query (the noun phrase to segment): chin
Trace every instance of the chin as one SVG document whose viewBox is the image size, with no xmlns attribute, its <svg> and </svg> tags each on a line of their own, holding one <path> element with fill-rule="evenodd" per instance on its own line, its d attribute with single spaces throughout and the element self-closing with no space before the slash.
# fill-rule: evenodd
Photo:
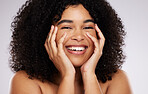
<svg viewBox="0 0 148 94">
<path fill-rule="evenodd" d="M 74 67 L 80 67 L 84 64 L 80 64 L 72 63 Z"/>
<path fill-rule="evenodd" d="M 70 59 L 70 60 L 72 63 L 74 67 L 80 67 L 86 62 L 84 60 L 74 59 Z"/>
</svg>

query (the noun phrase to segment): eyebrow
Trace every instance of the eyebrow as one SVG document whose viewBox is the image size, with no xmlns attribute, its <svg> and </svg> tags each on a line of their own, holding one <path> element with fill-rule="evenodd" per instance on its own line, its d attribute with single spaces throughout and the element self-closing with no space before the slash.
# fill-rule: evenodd
<svg viewBox="0 0 148 94">
<path fill-rule="evenodd" d="M 73 21 L 71 20 L 62 20 L 56 25 L 59 25 L 63 23 L 73 23 Z"/>
<path fill-rule="evenodd" d="M 73 21 L 71 20 L 61 20 L 60 23 L 59 21 L 57 25 L 59 25 L 63 23 L 73 23 Z M 94 20 L 90 19 L 83 21 L 83 23 L 87 23 L 90 22 L 95 23 Z"/>
<path fill-rule="evenodd" d="M 95 23 L 94 20 L 90 19 L 86 20 L 82 23 L 86 23 L 90 22 Z"/>
</svg>

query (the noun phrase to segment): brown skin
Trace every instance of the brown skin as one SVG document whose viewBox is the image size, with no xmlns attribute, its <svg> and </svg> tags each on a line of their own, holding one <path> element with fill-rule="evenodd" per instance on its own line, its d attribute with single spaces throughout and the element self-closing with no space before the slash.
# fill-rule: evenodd
<svg viewBox="0 0 148 94">
<path fill-rule="evenodd" d="M 17 72 L 13 78 L 11 83 L 11 87 L 10 94 L 58 94 L 55 92 L 57 92 L 59 85 L 51 83 L 52 82 L 45 81 L 44 83 L 39 80 L 34 78 L 33 80 L 29 79 L 27 74 L 23 71 L 18 71 L 20 72 Z M 132 94 L 128 80 L 126 74 L 122 70 L 118 70 L 118 71 L 113 77 L 111 81 L 107 81 L 106 83 L 101 83 L 100 81 L 101 89 L 102 87 L 103 94 Z M 82 87 L 80 86 L 78 87 L 74 90 L 81 93 L 74 93 L 77 94 L 84 94 L 82 90 Z"/>
<path fill-rule="evenodd" d="M 56 40 L 56 42 L 58 42 L 62 35 L 65 33 L 67 34 L 63 43 L 64 48 L 63 48 L 65 53 L 72 63 L 73 65 L 79 67 L 89 59 L 91 55 L 94 51 L 93 43 L 90 38 L 86 35 L 86 31 L 87 32 L 96 38 L 95 24 L 93 22 L 89 22 L 89 21 L 85 23 L 83 22 L 90 19 L 93 20 L 91 16 L 90 16 L 88 12 L 84 7 L 80 6 L 81 7 L 75 6 L 72 7 L 70 7 L 63 12 L 62 17 L 58 23 L 62 21 L 63 20 L 69 20 L 73 21 L 71 23 L 65 22 L 58 25 L 58 30 Z M 71 54 L 68 52 L 67 51 L 65 46 L 67 46 L 68 45 L 87 45 L 88 47 L 88 48 L 85 54 L 83 55 L 77 55 Z M 61 29 L 64 27 L 69 27 L 69 29 Z M 86 27 L 91 27 L 94 29 L 86 29 Z"/>
<path fill-rule="evenodd" d="M 105 39 L 103 35 L 97 25 L 90 21 L 85 23 L 85 21 L 89 19 L 93 20 L 86 9 L 81 5 L 77 5 L 79 6 L 71 6 L 68 8 L 63 12 L 61 20 L 57 23 L 56 22 L 56 26 L 52 26 L 47 39 L 45 43 L 45 47 L 48 53 L 49 57 L 53 62 L 56 67 L 60 72 L 60 74 L 55 76 L 55 83 L 47 82 L 49 81 L 42 82 L 37 79 L 32 79 L 34 80 L 29 79 L 27 74 L 23 71 L 17 72 L 12 81 L 11 94 L 84 94 L 84 88 L 85 90 L 85 94 L 102 94 L 100 88 L 99 90 L 99 85 L 100 83 L 103 93 L 104 94 L 131 94 L 131 91 L 128 82 L 128 80 L 124 72 L 120 70 L 114 75 L 112 80 L 105 83 L 98 82 L 97 77 L 96 79 L 95 71 L 96 65 L 102 54 L 103 47 L 105 42 Z M 66 48 L 67 45 L 81 45 L 84 44 L 88 46 L 88 47 L 85 53 L 81 55 L 75 55 L 68 52 Z M 62 20 L 69 20 L 73 22 L 66 22 L 59 24 L 58 23 Z M 68 27 L 68 29 L 62 29 L 62 27 Z M 84 27 L 86 27 L 93 27 L 90 29 Z M 96 37 L 99 36 L 99 39 Z M 97 31 L 97 35 L 96 34 Z"/>
</svg>

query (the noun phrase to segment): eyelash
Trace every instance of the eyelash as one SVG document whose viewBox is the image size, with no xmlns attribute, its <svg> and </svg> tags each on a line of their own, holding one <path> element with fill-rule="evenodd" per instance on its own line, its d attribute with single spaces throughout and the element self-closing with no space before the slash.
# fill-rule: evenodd
<svg viewBox="0 0 148 94">
<path fill-rule="evenodd" d="M 63 27 L 60 29 L 73 29 L 70 27 Z M 82 29 L 95 29 L 92 27 L 85 27 Z"/>
<path fill-rule="evenodd" d="M 63 27 L 60 29 L 73 29 L 70 27 Z"/>
<path fill-rule="evenodd" d="M 95 29 L 92 27 L 85 27 L 82 29 Z"/>
</svg>

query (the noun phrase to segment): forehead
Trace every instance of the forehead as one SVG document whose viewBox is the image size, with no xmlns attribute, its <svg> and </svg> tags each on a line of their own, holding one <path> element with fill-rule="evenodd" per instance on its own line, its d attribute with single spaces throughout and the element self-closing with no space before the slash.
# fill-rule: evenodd
<svg viewBox="0 0 148 94">
<path fill-rule="evenodd" d="M 80 4 L 80 5 L 69 6 L 68 8 L 64 10 L 62 15 L 61 20 L 64 19 L 75 20 L 76 22 L 76 20 L 80 21 L 81 20 L 92 19 L 92 18 L 89 13 L 83 6 L 83 5 Z"/>
</svg>

